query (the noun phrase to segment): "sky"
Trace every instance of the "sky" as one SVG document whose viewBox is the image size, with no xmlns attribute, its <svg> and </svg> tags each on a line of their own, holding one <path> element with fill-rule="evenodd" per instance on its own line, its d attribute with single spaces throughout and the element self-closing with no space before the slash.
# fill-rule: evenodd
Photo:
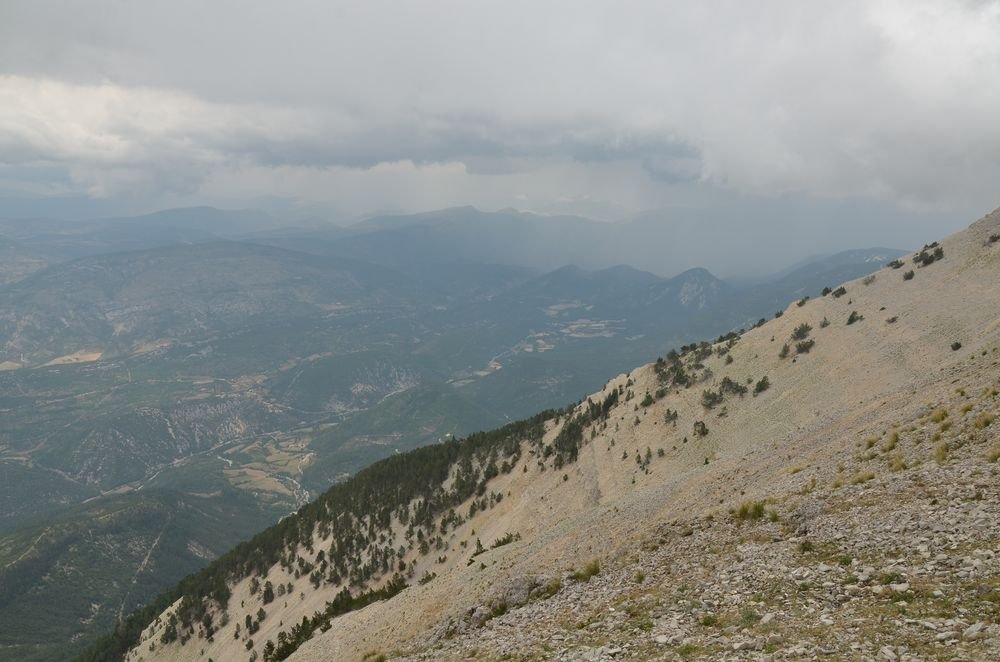
<svg viewBox="0 0 1000 662">
<path fill-rule="evenodd" d="M 738 223 L 765 222 L 776 213 L 805 224 L 836 209 L 856 209 L 845 243 L 872 245 L 961 227 L 1000 204 L 1000 0 L 732 1 L 410 1 L 111 0 L 0 0 L 0 215 L 111 215 L 198 204 L 286 209 L 342 220 L 381 210 L 418 211 L 458 205 L 578 213 L 612 221 L 656 209 L 669 222 L 671 209 L 707 208 Z"/>
</svg>

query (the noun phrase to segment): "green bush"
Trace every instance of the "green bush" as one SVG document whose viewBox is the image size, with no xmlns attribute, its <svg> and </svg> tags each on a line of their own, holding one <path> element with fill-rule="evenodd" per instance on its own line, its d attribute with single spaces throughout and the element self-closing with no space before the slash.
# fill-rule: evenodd
<svg viewBox="0 0 1000 662">
<path fill-rule="evenodd" d="M 762 501 L 748 501 L 743 503 L 735 510 L 734 515 L 735 518 L 742 521 L 749 520 L 754 520 L 761 519 L 765 513 L 765 503 Z"/>
<path fill-rule="evenodd" d="M 601 565 L 599 560 L 595 559 L 589 562 L 581 569 L 574 572 L 572 576 L 575 580 L 588 583 L 591 578 L 600 574 L 601 570 Z"/>
<path fill-rule="evenodd" d="M 764 376 L 755 384 L 754 391 L 754 396 L 765 391 L 770 387 L 770 383 L 768 377 Z"/>
<path fill-rule="evenodd" d="M 701 402 L 703 407 L 710 409 L 723 401 L 723 396 L 721 392 L 717 392 L 710 390 L 704 390 L 702 395 Z"/>
<path fill-rule="evenodd" d="M 793 330 L 792 335 L 792 339 L 797 340 L 803 340 L 808 337 L 812 329 L 811 325 L 807 323 L 802 323 Z"/>
<path fill-rule="evenodd" d="M 864 319 L 864 316 L 857 313 L 857 311 L 852 311 L 849 316 L 847 321 L 847 325 L 851 325 Z"/>
<path fill-rule="evenodd" d="M 915 275 L 913 270 L 907 270 L 903 275 L 903 280 L 906 281 L 913 279 L 914 275 Z"/>
</svg>

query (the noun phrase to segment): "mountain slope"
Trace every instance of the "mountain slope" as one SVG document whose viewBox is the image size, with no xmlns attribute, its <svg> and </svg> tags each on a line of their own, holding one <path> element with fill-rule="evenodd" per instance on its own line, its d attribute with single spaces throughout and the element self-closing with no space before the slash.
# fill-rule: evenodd
<svg viewBox="0 0 1000 662">
<path fill-rule="evenodd" d="M 995 430 L 1000 414 L 1000 238 L 1000 210 L 926 251 L 821 298 L 789 306 L 779 319 L 713 345 L 694 345 L 615 379 L 580 405 L 458 442 L 436 445 L 374 465 L 164 596 L 94 653 L 136 642 L 128 659 L 255 659 L 350 660 L 382 654 L 423 659 L 497 658 L 504 655 L 600 659 L 625 654 L 634 657 L 754 658 L 763 650 L 863 658 L 994 657 L 998 649 L 996 604 L 1000 601 L 1000 570 L 993 547 L 1000 534 L 1000 489 L 991 476 L 1000 451 Z"/>
<path fill-rule="evenodd" d="M 156 489 L 114 496 L 76 506 L 40 525 L 0 535 L 0 613 L 4 625 L 0 630 L 0 656 L 4 659 L 39 660 L 66 659 L 79 651 L 80 643 L 96 629 L 112 629 L 123 615 L 149 602 L 161 591 L 164 581 L 178 581 L 237 543 L 247 529 L 273 521 L 274 513 L 263 510 L 248 496 L 230 488 L 226 499 Z M 15 565 L 18 573 L 6 572 Z"/>
</svg>

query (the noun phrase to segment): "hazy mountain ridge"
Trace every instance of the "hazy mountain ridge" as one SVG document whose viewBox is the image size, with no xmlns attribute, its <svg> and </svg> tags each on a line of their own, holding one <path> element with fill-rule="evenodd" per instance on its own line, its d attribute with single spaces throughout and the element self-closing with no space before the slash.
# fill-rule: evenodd
<svg viewBox="0 0 1000 662">
<path fill-rule="evenodd" d="M 45 267 L 49 263 L 44 257 L 37 255 L 17 242 L 0 234 L 0 283 L 0 287 L 19 280 Z"/>
<path fill-rule="evenodd" d="M 986 658 L 998 647 L 993 600 L 977 601 L 969 579 L 996 593 L 1000 571 L 989 549 L 997 486 L 977 478 L 995 462 L 998 376 L 997 276 L 1000 264 L 1000 210 L 901 265 L 845 284 L 846 296 L 832 295 L 789 306 L 781 317 L 745 334 L 698 346 L 615 378 L 582 404 L 461 443 L 425 449 L 410 456 L 418 464 L 447 451 L 467 459 L 445 462 L 417 494 L 378 490 L 367 507 L 349 497 L 349 488 L 372 490 L 402 465 L 394 460 L 377 465 L 258 540 L 265 557 L 244 565 L 245 548 L 159 604 L 173 606 L 145 632 L 129 659 L 196 659 L 199 655 L 236 656 L 260 649 L 263 659 L 281 659 L 313 636 L 294 659 L 356 659 L 380 653 L 422 659 L 459 659 L 476 649 L 491 658 L 507 652 L 610 658 L 627 649 L 639 656 L 734 654 L 747 659 L 766 647 L 869 656 L 945 650 Z M 760 585 L 730 582 L 730 603 L 690 601 L 680 582 L 696 582 L 698 595 L 719 595 L 718 575 L 686 567 L 679 577 L 642 561 L 661 547 L 681 554 L 690 536 L 710 550 L 711 568 L 735 573 L 771 545 L 789 567 L 764 567 L 782 593 L 760 597 Z M 400 573 L 414 582 L 400 594 L 343 616 L 341 595 L 351 577 L 350 602 L 368 588 L 387 588 L 398 559 Z M 927 532 L 924 546 L 887 555 L 886 541 L 903 532 L 893 526 L 893 512 Z M 293 602 L 258 593 L 265 579 L 306 597 Z M 932 529 L 911 518 L 932 495 L 929 515 L 943 520 Z M 974 549 L 976 576 L 948 570 Z M 718 619 L 741 618 L 745 624 L 719 637 L 712 628 Z M 846 631 L 838 625 L 872 612 L 886 617 Z M 816 573 L 842 575 L 843 584 L 802 582 Z M 828 528 L 843 509 L 850 509 L 855 526 Z M 819 625 L 814 622 L 816 600 L 831 601 Z M 254 630 L 228 634 L 244 613 Z M 965 611 L 949 620 L 936 614 L 958 603 Z M 916 617 L 898 619 L 900 599 Z M 762 637 L 752 629 L 769 608 Z M 589 618 L 581 631 L 567 612 Z M 233 582 L 221 598 L 218 576 Z M 890 580 L 872 583 L 881 566 Z M 128 631 L 153 621 L 149 612 Z M 973 509 L 961 508 L 972 499 L 986 499 Z"/>
<path fill-rule="evenodd" d="M 320 258 L 252 244 L 216 242 L 91 257 L 56 265 L 0 290 L 3 306 L 0 329 L 4 349 L 35 364 L 83 349 L 113 354 L 134 352 L 144 344 L 163 340 L 178 341 L 195 334 L 237 329 L 260 315 L 283 319 L 322 314 L 338 307 L 371 306 L 388 297 L 390 286 L 396 300 L 410 293 L 404 279 L 369 265 Z"/>
<path fill-rule="evenodd" d="M 300 249 L 335 255 L 350 255 L 388 266 L 442 262 L 457 254 L 480 262 L 495 262 L 547 271 L 572 263 L 591 270 L 627 264 L 668 278 L 688 269 L 703 268 L 729 276 L 742 273 L 765 273 L 771 270 L 761 262 L 760 254 L 775 260 L 771 245 L 781 245 L 783 237 L 807 237 L 806 224 L 789 223 L 733 225 L 731 217 L 740 213 L 735 209 L 725 216 L 705 215 L 697 209 L 667 210 L 613 223 L 572 216 L 545 215 L 513 210 L 486 212 L 470 206 L 426 213 L 372 218 L 324 240 L 322 232 L 314 236 L 315 246 Z M 838 238 L 834 234 L 826 239 L 827 245 L 836 245 Z M 848 251 L 842 252 L 842 259 L 853 260 Z"/>
</svg>

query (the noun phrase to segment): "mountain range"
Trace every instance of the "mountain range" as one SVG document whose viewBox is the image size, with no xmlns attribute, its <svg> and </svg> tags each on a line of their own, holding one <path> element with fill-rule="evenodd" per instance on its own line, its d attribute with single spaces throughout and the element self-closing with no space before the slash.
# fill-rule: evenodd
<svg viewBox="0 0 1000 662">
<path fill-rule="evenodd" d="M 794 300 L 756 328 L 682 346 L 610 379 L 584 399 L 498 428 L 431 445 L 376 462 L 163 594 L 91 649 L 83 659 L 419 660 L 484 659 L 756 659 L 762 655 L 873 659 L 994 658 L 1000 650 L 1000 562 L 993 546 L 1000 532 L 996 426 L 1000 420 L 1000 289 L 1000 209 L 965 230 L 814 298 Z"/>
<path fill-rule="evenodd" d="M 873 249 L 817 258 L 758 282 L 723 281 L 700 267 L 665 277 L 620 264 L 592 270 L 566 263 L 546 272 L 503 251 L 457 254 L 473 234 L 459 233 L 447 249 L 433 255 L 413 240 L 410 253 L 382 249 L 399 241 L 396 231 L 425 224 L 427 217 L 374 219 L 355 229 L 282 227 L 274 219 L 201 209 L 69 225 L 52 222 L 2 224 L 3 249 L 21 260 L 0 291 L 0 405 L 6 425 L 0 433 L 0 612 L 6 622 L 25 624 L 0 632 L 2 650 L 24 659 L 62 659 L 177 581 L 380 458 L 504 424 L 567 403 L 599 388 L 612 375 L 675 346 L 749 327 L 771 317 L 790 299 L 802 299 L 901 255 L 900 251 Z M 470 227 L 506 228 L 508 216 L 447 209 L 428 242 L 469 212 Z M 511 213 L 512 221 L 529 227 L 530 215 Z M 359 258 L 383 255 L 377 264 Z M 492 229 L 477 240 L 488 245 Z"/>
</svg>

